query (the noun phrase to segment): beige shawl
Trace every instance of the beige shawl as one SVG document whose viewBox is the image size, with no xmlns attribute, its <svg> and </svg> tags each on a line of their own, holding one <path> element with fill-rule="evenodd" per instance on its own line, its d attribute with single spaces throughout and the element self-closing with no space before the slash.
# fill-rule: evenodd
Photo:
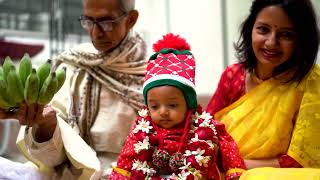
<svg viewBox="0 0 320 180">
<path fill-rule="evenodd" d="M 145 57 L 146 51 L 146 45 L 142 38 L 136 33 L 130 32 L 126 38 L 125 38 L 118 47 L 108 54 L 100 53 L 93 48 L 92 44 L 84 44 L 75 48 L 65 52 L 56 58 L 56 63 L 55 67 L 63 63 L 76 67 L 76 70 L 73 72 L 75 77 L 81 77 L 75 79 L 72 83 L 70 95 L 72 98 L 68 116 L 68 123 L 72 126 L 76 123 L 82 122 L 80 134 L 89 145 L 92 144 L 89 132 L 96 118 L 99 108 L 101 85 L 118 95 L 126 102 L 135 109 L 141 108 L 143 104 L 142 88 L 146 63 Z M 81 84 L 85 84 L 85 89 L 84 93 L 77 95 L 80 92 L 77 85 L 79 80 L 88 82 L 81 82 Z M 90 75 L 83 79 L 86 73 Z"/>
</svg>

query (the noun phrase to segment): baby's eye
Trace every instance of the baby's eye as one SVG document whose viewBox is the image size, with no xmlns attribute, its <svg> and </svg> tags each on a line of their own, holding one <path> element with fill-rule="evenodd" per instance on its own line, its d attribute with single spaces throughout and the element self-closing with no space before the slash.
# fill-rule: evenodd
<svg viewBox="0 0 320 180">
<path fill-rule="evenodd" d="M 169 104 L 169 107 L 174 108 L 178 106 L 178 104 Z"/>
<path fill-rule="evenodd" d="M 158 108 L 158 106 L 156 105 L 150 105 L 149 108 L 154 110 Z"/>
</svg>

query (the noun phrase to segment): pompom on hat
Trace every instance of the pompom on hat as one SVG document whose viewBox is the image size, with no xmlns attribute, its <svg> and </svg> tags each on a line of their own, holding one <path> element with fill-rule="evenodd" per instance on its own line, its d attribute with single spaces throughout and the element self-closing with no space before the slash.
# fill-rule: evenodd
<svg viewBox="0 0 320 180">
<path fill-rule="evenodd" d="M 196 111 L 198 105 L 196 93 L 195 88 L 195 61 L 194 57 L 190 51 L 190 47 L 186 40 L 177 35 L 170 33 L 162 37 L 164 38 L 160 40 L 153 45 L 153 48 L 155 52 L 150 58 L 147 65 L 143 87 L 143 93 L 145 102 L 147 105 L 147 94 L 150 89 L 155 87 L 168 85 L 173 86 L 178 88 L 182 91 L 187 102 L 188 107 L 193 109 Z"/>
</svg>

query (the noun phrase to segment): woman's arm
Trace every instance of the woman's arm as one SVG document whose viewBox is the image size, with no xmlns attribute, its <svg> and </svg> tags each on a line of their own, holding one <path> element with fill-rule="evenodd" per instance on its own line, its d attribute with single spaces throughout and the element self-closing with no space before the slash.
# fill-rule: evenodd
<svg viewBox="0 0 320 180">
<path fill-rule="evenodd" d="M 287 168 L 302 168 L 303 166 L 301 165 L 294 159 L 288 155 L 284 154 L 285 155 L 281 155 L 277 158 L 260 160 L 251 160 L 247 159 L 246 158 L 245 163 L 248 169 L 250 169 L 260 167 L 264 167 Z"/>
<path fill-rule="evenodd" d="M 280 168 L 280 166 L 278 158 L 275 158 L 273 159 L 256 160 L 252 160 L 246 159 L 244 161 L 247 168 L 248 169 L 250 169 L 260 167 L 273 167 Z"/>
<path fill-rule="evenodd" d="M 308 75 L 308 77 L 300 83 L 299 87 L 304 93 L 301 103 L 300 107 L 294 127 L 289 147 L 286 154 L 304 167 L 320 168 L 320 162 L 319 151 L 320 143 L 319 139 L 320 135 L 320 117 L 319 113 L 320 105 L 320 65 L 315 65 L 312 70 Z"/>
<path fill-rule="evenodd" d="M 280 155 L 278 159 L 280 167 L 285 168 L 302 168 L 304 167 L 293 158 L 290 156 L 286 154 L 283 155 Z"/>
</svg>

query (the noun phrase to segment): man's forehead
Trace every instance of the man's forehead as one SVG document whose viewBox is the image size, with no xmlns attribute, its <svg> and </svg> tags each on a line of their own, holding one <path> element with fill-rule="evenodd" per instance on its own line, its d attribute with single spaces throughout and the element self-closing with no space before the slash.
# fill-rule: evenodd
<svg viewBox="0 0 320 180">
<path fill-rule="evenodd" d="M 120 0 L 83 0 L 83 2 L 84 4 L 89 3 L 101 4 L 103 3 L 107 4 L 105 3 L 119 4 L 120 2 Z"/>
<path fill-rule="evenodd" d="M 97 17 L 108 16 L 113 17 L 117 17 L 122 12 L 119 6 L 119 0 L 84 0 L 84 3 L 83 14 L 90 16 Z"/>
<path fill-rule="evenodd" d="M 84 7 L 95 7 L 106 8 L 110 8 L 114 9 L 116 8 L 120 8 L 120 0 L 83 0 L 83 3 Z"/>
</svg>

